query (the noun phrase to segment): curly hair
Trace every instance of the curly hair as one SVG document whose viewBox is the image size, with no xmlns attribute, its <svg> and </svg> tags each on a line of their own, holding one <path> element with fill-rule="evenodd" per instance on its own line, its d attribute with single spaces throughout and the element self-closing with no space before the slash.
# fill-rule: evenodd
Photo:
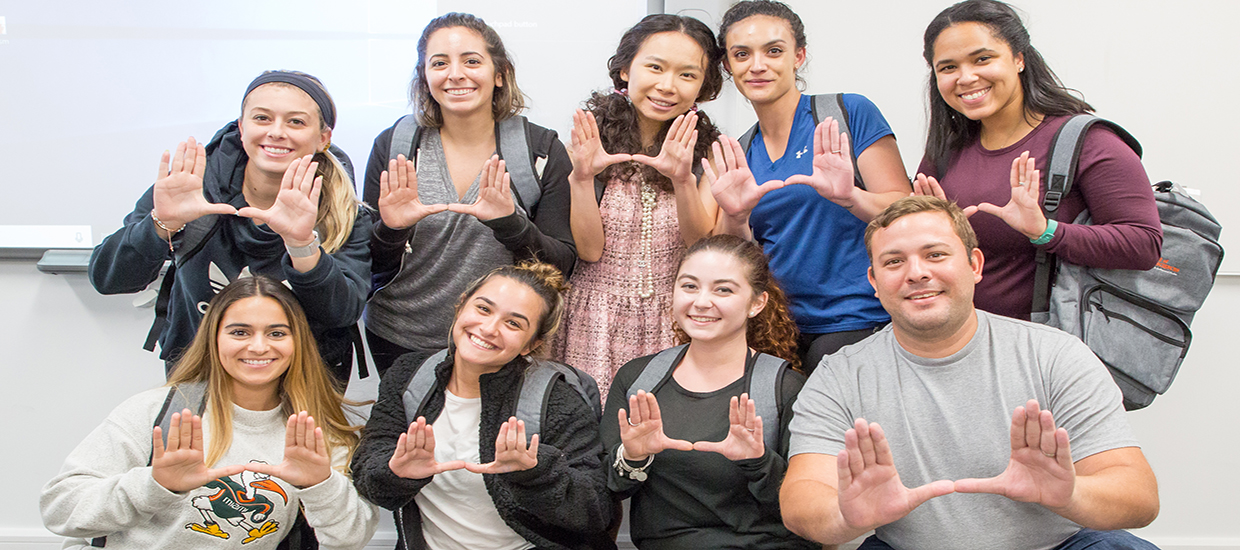
<svg viewBox="0 0 1240 550">
<path fill-rule="evenodd" d="M 923 56 L 930 69 L 928 88 L 930 118 L 925 151 L 926 158 L 935 160 L 947 158 L 955 151 L 978 139 L 981 129 L 980 121 L 971 120 L 947 104 L 937 87 L 937 74 L 934 68 L 934 47 L 938 37 L 946 29 L 957 24 L 971 22 L 986 26 L 993 36 L 1008 44 L 1013 56 L 1023 56 L 1025 70 L 1018 74 L 1023 94 L 1024 115 L 1027 121 L 1042 116 L 1071 115 L 1093 111 L 1092 106 L 1066 88 L 1031 42 L 1030 36 L 1015 10 L 1008 4 L 994 0 L 966 0 L 943 10 L 928 25 L 923 38 Z"/>
<path fill-rule="evenodd" d="M 718 44 L 726 56 L 727 48 L 726 36 L 732 25 L 750 17 L 762 15 L 781 19 L 787 22 L 794 39 L 796 50 L 803 50 L 807 45 L 804 24 L 797 14 L 787 4 L 774 0 L 749 0 L 735 3 L 723 14 L 718 35 Z M 799 89 L 803 91 L 807 84 L 799 69 L 795 75 L 796 82 Z"/>
<path fill-rule="evenodd" d="M 766 306 L 755 316 L 747 321 L 746 332 L 746 343 L 755 350 L 788 360 L 794 370 L 801 371 L 801 360 L 797 351 L 798 329 L 792 318 L 786 297 L 770 270 L 768 262 L 761 248 L 755 243 L 733 235 L 723 234 L 708 237 L 698 241 L 688 249 L 681 261 L 681 267 L 687 259 L 700 252 L 713 251 L 728 255 L 738 260 L 745 268 L 746 279 L 756 297 L 765 292 L 768 296 Z M 682 344 L 690 342 L 691 338 L 677 325 L 674 329 L 677 340 Z"/>
<path fill-rule="evenodd" d="M 687 36 L 700 46 L 706 56 L 705 73 L 696 101 L 703 102 L 715 99 L 722 89 L 724 79 L 721 68 L 723 50 L 716 45 L 713 33 L 703 22 L 691 17 L 668 14 L 651 14 L 623 34 L 614 54 L 608 61 L 608 70 L 615 89 L 625 89 L 629 85 L 621 76 L 621 72 L 628 70 L 645 40 L 653 35 L 665 32 L 678 32 Z M 586 109 L 593 113 L 598 123 L 601 141 L 605 150 L 611 153 L 643 154 L 657 157 L 672 121 L 664 124 L 649 147 L 643 147 L 636 110 L 626 95 L 612 92 L 594 92 L 586 102 Z M 640 172 L 645 180 L 670 191 L 672 187 L 670 180 L 652 168 L 635 162 L 626 162 L 609 166 L 598 177 L 606 182 L 614 178 L 627 179 Z M 712 144 L 721 133 L 706 113 L 699 111 L 697 125 L 698 139 L 695 145 L 693 162 L 695 169 L 709 154 Z"/>
<path fill-rule="evenodd" d="M 566 306 L 564 295 L 570 288 L 562 272 L 551 264 L 531 260 L 515 265 L 501 266 L 474 281 L 460 296 L 455 305 L 453 326 L 465 303 L 488 281 L 494 277 L 504 277 L 523 284 L 535 292 L 543 301 L 544 306 L 543 314 L 539 320 L 532 341 L 540 341 L 540 344 L 531 350 L 531 355 L 541 357 L 545 355 L 546 344 L 558 329 Z"/>
<path fill-rule="evenodd" d="M 494 64 L 496 74 L 500 76 L 502 84 L 494 89 L 492 97 L 492 117 L 498 122 L 520 113 L 525 107 L 525 98 L 516 83 L 515 66 L 497 32 L 482 19 L 471 14 L 452 12 L 433 19 L 425 28 L 417 44 L 418 61 L 409 89 L 410 103 L 414 106 L 419 125 L 431 128 L 440 128 L 443 123 L 442 111 L 437 101 L 432 97 L 425 72 L 427 59 L 427 44 L 432 34 L 440 29 L 460 27 L 475 31 L 486 43 L 487 53 Z"/>
</svg>

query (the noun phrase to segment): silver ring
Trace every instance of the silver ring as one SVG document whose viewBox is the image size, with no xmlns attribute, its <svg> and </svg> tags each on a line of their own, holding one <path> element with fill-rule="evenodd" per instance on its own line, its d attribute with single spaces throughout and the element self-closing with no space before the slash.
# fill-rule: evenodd
<svg viewBox="0 0 1240 550">
<path fill-rule="evenodd" d="M 640 423 L 634 424 L 631 419 L 632 418 L 627 418 L 626 420 L 631 427 L 637 427 L 641 424 Z"/>
<path fill-rule="evenodd" d="M 1048 453 L 1044 451 L 1041 452 L 1046 456 L 1050 458 L 1056 458 L 1056 454 L 1054 453 Z"/>
<path fill-rule="evenodd" d="M 840 154 L 841 152 L 841 150 L 839 149 L 835 149 L 831 151 L 834 154 Z"/>
</svg>

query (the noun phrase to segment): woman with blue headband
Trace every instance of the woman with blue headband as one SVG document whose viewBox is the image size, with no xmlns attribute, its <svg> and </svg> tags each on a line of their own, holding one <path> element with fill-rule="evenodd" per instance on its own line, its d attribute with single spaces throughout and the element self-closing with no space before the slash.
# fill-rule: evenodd
<svg viewBox="0 0 1240 550">
<path fill-rule="evenodd" d="M 324 359 L 338 379 L 347 380 L 350 363 L 348 331 L 361 315 L 369 285 L 369 253 L 370 219 L 355 198 L 347 156 L 329 145 L 337 113 L 330 95 L 316 77 L 293 71 L 267 71 L 250 83 L 243 98 L 241 117 L 223 127 L 205 147 L 192 137 L 162 156 L 155 184 L 141 197 L 121 228 L 96 247 L 90 263 L 90 281 L 103 294 L 140 292 L 158 278 L 166 260 L 176 259 L 166 276 L 172 284 L 153 331 L 169 369 L 191 340 L 209 302 L 219 290 L 237 279 L 261 273 L 289 285 L 305 310 Z"/>
</svg>

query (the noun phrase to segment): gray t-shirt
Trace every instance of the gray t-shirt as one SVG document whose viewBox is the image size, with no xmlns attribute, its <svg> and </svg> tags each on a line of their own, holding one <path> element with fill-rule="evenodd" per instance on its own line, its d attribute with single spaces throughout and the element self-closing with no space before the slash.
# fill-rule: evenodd
<svg viewBox="0 0 1240 550">
<path fill-rule="evenodd" d="M 435 350 L 447 347 L 456 301 L 469 284 L 497 267 L 514 264 L 514 254 L 496 239 L 494 231 L 473 216 L 446 211 L 426 217 L 417 223 L 399 272 L 391 282 L 376 292 L 367 305 L 366 327 L 380 336 L 405 348 L 419 350 Z M 479 182 L 476 178 L 463 197 L 459 197 L 447 171 L 445 156 L 438 129 L 425 129 L 420 146 L 417 170 L 419 199 L 426 204 L 475 203 L 479 192 Z M 525 215 L 523 209 L 515 208 L 520 215 Z"/>
<path fill-rule="evenodd" d="M 897 342 L 890 326 L 870 338 L 827 357 L 811 376 L 795 403 L 789 456 L 808 452 L 835 455 L 844 448 L 844 434 L 858 417 L 880 424 L 887 436 L 901 480 L 910 488 L 938 480 L 993 477 L 1004 471 L 1010 458 L 1010 428 L 1012 411 L 1032 398 L 1054 414 L 1057 426 L 1067 429 L 1074 461 L 1110 449 L 1139 446 L 1124 416 L 1121 393 L 1106 369 L 1081 341 L 1056 329 L 977 311 L 978 331 L 962 350 L 946 358 L 928 359 L 909 354 Z M 1022 503 L 991 494 L 952 494 L 928 501 L 904 518 L 875 530 L 879 538 L 898 549 L 929 548 L 989 549 L 998 548 L 1051 549 L 1079 530 L 1080 526 L 1036 504 Z"/>
</svg>

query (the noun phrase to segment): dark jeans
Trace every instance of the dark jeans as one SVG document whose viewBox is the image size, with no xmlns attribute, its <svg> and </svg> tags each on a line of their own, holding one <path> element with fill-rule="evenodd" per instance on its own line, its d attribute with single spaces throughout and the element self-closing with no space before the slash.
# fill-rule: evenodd
<svg viewBox="0 0 1240 550">
<path fill-rule="evenodd" d="M 834 353 L 841 348 L 861 341 L 885 327 L 889 323 L 882 323 L 874 327 L 852 331 L 821 334 L 801 334 L 798 339 L 798 352 L 802 360 L 802 369 L 807 376 L 819 365 L 823 357 Z"/>
<path fill-rule="evenodd" d="M 1055 550 L 1159 550 L 1156 546 L 1126 531 L 1121 530 L 1107 531 L 1100 531 L 1084 528 L 1058 546 Z M 875 536 L 869 536 L 857 550 L 894 550 L 893 547 L 880 540 Z"/>
</svg>

